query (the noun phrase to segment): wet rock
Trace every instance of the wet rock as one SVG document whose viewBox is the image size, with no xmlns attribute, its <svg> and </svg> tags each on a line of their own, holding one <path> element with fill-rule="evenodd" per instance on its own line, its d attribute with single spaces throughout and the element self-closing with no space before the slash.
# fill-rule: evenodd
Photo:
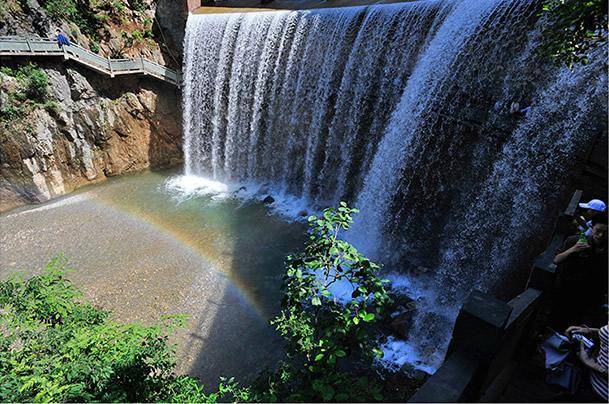
<svg viewBox="0 0 609 404">
<path fill-rule="evenodd" d="M 268 195 L 261 201 L 265 204 L 269 205 L 275 202 L 275 200 L 272 196 Z"/>
<path fill-rule="evenodd" d="M 413 369 L 409 374 L 409 376 L 413 379 L 417 381 L 425 381 L 429 376 L 429 374 L 428 374 L 422 370 L 418 369 Z"/>
<path fill-rule="evenodd" d="M 392 329 L 395 334 L 402 338 L 407 338 L 409 330 L 412 325 L 412 320 L 414 313 L 416 309 L 416 301 L 410 301 L 406 303 L 397 307 L 395 312 L 391 315 L 392 319 L 390 324 Z"/>
<path fill-rule="evenodd" d="M 384 376 L 386 381 L 385 385 L 388 390 L 393 392 L 395 397 L 409 397 L 418 389 L 429 376 L 425 372 L 415 369 L 409 364 L 405 364 L 397 371 L 388 373 Z"/>
<path fill-rule="evenodd" d="M 431 271 L 431 268 L 419 265 L 420 266 L 416 266 L 413 271 L 416 275 L 421 275 Z"/>
</svg>

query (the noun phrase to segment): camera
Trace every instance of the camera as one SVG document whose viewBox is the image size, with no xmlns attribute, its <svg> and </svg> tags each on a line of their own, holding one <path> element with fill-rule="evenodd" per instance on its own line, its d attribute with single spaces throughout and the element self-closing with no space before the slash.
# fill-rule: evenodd
<svg viewBox="0 0 609 404">
<path fill-rule="evenodd" d="M 573 333 L 572 336 L 573 339 L 582 342 L 586 349 L 590 349 L 594 346 L 594 342 L 585 336 L 579 333 Z"/>
</svg>

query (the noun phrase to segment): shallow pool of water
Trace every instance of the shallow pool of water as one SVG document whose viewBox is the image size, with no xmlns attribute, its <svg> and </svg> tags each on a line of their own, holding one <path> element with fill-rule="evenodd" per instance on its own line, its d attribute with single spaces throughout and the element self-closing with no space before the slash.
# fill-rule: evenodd
<svg viewBox="0 0 609 404">
<path fill-rule="evenodd" d="M 93 302 L 113 311 L 119 320 L 153 322 L 163 314 L 185 313 L 189 315 L 189 326 L 176 335 L 180 360 L 179 370 L 199 376 L 206 384 L 215 384 L 221 375 L 247 378 L 266 365 L 271 365 L 281 356 L 281 342 L 267 322 L 278 311 L 284 256 L 303 247 L 306 229 L 303 223 L 283 219 L 258 202 L 245 202 L 226 193 L 221 197 L 192 193 L 186 196 L 170 185 L 179 175 L 173 172 L 148 172 L 112 179 L 106 183 L 88 188 L 45 204 L 25 207 L 0 215 L 0 277 L 19 271 L 36 274 L 53 255 L 64 252 L 75 271 L 69 275 Z"/>
</svg>

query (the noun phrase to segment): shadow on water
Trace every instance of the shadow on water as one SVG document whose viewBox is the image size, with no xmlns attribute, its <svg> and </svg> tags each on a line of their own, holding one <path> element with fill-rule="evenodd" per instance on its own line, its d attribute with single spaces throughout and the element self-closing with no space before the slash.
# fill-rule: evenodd
<svg viewBox="0 0 609 404">
<path fill-rule="evenodd" d="M 262 369 L 273 366 L 282 356 L 282 341 L 268 321 L 278 313 L 280 306 L 282 279 L 285 255 L 302 249 L 306 236 L 306 224 L 290 222 L 269 213 L 268 207 L 258 203 L 243 202 L 230 198 L 219 201 L 207 196 L 191 196 L 184 198 L 167 188 L 167 171 L 118 178 L 114 189 L 105 188 L 102 199 L 107 203 L 144 220 L 196 254 L 199 258 L 186 268 L 176 268 L 176 275 L 187 279 L 166 278 L 172 285 L 161 286 L 161 292 L 180 294 L 179 298 L 167 296 L 167 301 L 173 301 L 175 312 L 189 314 L 189 327 L 177 334 L 175 340 L 178 346 L 178 372 L 197 376 L 207 387 L 216 387 L 221 376 L 234 377 L 243 382 L 251 380 Z M 175 290 L 177 284 L 188 291 Z"/>
<path fill-rule="evenodd" d="M 189 348 L 194 351 L 186 354 L 195 354 L 196 358 L 192 361 L 189 373 L 198 377 L 207 387 L 216 387 L 220 377 L 234 377 L 242 383 L 250 382 L 263 368 L 272 367 L 283 357 L 282 340 L 268 321 L 279 312 L 280 306 L 282 277 L 284 269 L 284 258 L 290 252 L 296 251 L 304 245 L 305 225 L 287 226 L 279 218 L 269 217 L 264 206 L 256 205 L 243 206 L 239 215 L 230 218 L 231 233 L 235 235 L 232 241 L 231 276 L 235 288 L 226 288 L 222 296 L 208 301 L 216 307 L 216 313 L 202 312 L 197 320 L 197 330 L 207 330 L 207 332 L 196 332 L 190 335 L 192 343 Z M 245 290 L 245 294 L 239 294 Z"/>
<path fill-rule="evenodd" d="M 259 203 L 243 202 L 230 198 L 219 201 L 207 196 L 190 196 L 184 199 L 167 188 L 167 172 L 130 175 L 117 179 L 115 190 L 106 189 L 101 198 L 107 203 L 144 220 L 196 254 L 199 258 L 192 267 L 176 269 L 177 275 L 189 279 L 175 280 L 175 284 L 161 287 L 164 292 L 180 294 L 179 298 L 168 296 L 177 306 L 176 312 L 189 314 L 189 327 L 176 335 L 178 350 L 178 372 L 196 376 L 208 387 L 216 387 L 221 376 L 236 377 L 239 381 L 248 382 L 266 367 L 272 367 L 282 356 L 282 341 L 268 321 L 278 313 L 280 306 L 282 279 L 285 255 L 302 249 L 306 236 L 306 224 L 290 223 L 270 213 L 267 207 Z M 189 291 L 175 291 L 177 283 Z"/>
<path fill-rule="evenodd" d="M 158 170 L 173 167 L 180 166 L 183 160 L 182 139 L 182 130 L 181 115 L 182 117 L 181 94 L 180 89 L 174 86 L 164 83 L 158 82 L 153 79 L 146 80 L 141 79 L 142 88 L 153 92 L 156 96 L 153 108 L 148 117 L 150 125 L 150 135 L 148 151 L 148 159 L 151 170 Z"/>
</svg>

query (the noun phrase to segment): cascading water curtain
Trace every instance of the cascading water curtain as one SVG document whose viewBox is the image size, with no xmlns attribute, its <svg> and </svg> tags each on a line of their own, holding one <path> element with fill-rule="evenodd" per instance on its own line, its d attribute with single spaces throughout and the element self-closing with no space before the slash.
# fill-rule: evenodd
<svg viewBox="0 0 609 404">
<path fill-rule="evenodd" d="M 599 132 L 606 134 L 607 82 L 604 72 L 604 49 L 587 65 L 571 70 L 553 67 L 541 58 L 537 14 L 539 3 L 532 0 L 460 0 L 451 1 L 421 1 L 398 4 L 308 11 L 189 16 L 185 42 L 184 131 L 186 174 L 204 176 L 218 181 L 267 183 L 318 208 L 346 200 L 362 210 L 347 238 L 369 255 L 385 264 L 399 289 L 417 301 L 417 311 L 406 347 L 410 363 L 431 371 L 441 361 L 458 305 L 473 288 L 487 290 L 500 284 L 511 271 L 529 264 L 565 197 L 577 163 Z M 515 102 L 529 109 L 517 117 L 509 112 Z"/>
</svg>

